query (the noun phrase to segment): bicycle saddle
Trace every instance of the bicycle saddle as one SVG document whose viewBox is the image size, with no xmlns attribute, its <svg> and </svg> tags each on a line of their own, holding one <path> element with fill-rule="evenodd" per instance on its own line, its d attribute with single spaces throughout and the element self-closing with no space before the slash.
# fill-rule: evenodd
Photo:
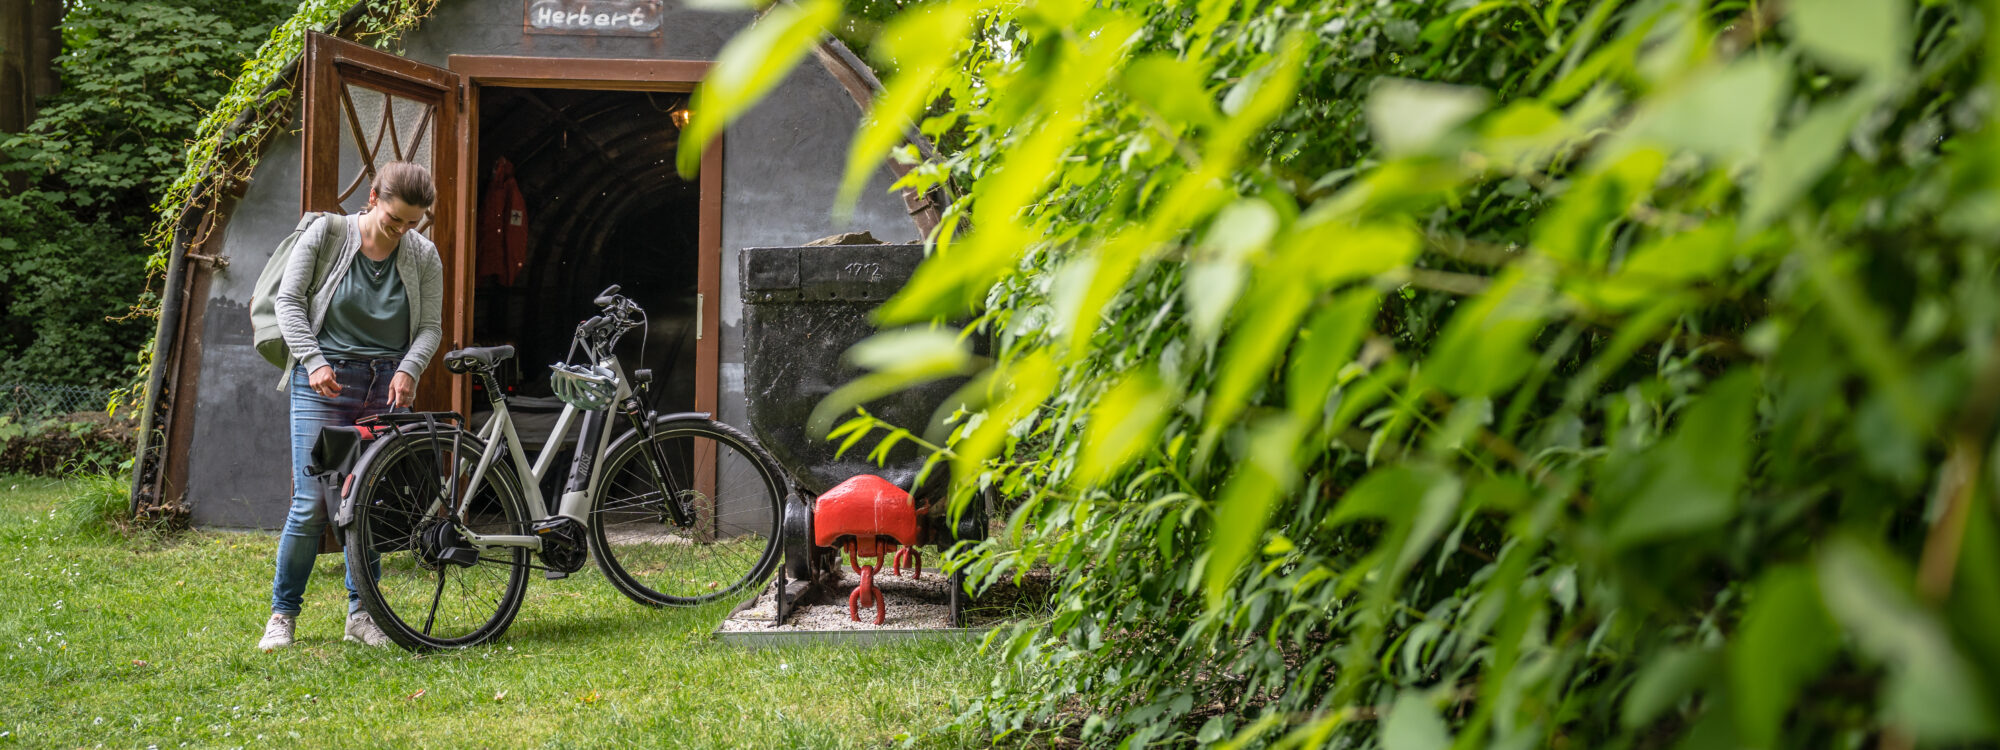
<svg viewBox="0 0 2000 750">
<path fill-rule="evenodd" d="M 512 357 L 515 353 L 515 347 L 508 345 L 488 347 L 470 347 L 449 352 L 445 355 L 446 368 L 452 373 L 463 373 L 470 369 L 483 371 L 491 368 L 500 362 Z"/>
</svg>

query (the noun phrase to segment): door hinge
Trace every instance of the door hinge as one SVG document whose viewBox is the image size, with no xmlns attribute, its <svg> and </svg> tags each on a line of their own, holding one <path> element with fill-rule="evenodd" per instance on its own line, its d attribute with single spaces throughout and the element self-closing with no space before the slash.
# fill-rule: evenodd
<svg viewBox="0 0 2000 750">
<path fill-rule="evenodd" d="M 696 340 L 698 341 L 702 340 L 705 328 L 703 322 L 703 318 L 705 307 L 705 296 L 701 293 L 697 293 L 697 305 L 695 318 Z"/>
</svg>

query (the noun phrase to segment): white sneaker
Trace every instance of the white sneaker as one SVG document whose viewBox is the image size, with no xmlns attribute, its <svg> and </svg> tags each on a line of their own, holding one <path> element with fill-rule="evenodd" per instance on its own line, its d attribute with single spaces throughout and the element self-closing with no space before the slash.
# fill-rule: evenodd
<svg viewBox="0 0 2000 750">
<path fill-rule="evenodd" d="M 261 651 L 268 652 L 278 649 L 292 646 L 294 642 L 295 616 L 273 612 L 267 622 L 263 636 L 258 645 Z"/>
<path fill-rule="evenodd" d="M 346 622 L 344 640 L 350 642 L 356 642 L 373 647 L 390 644 L 388 637 L 374 622 L 371 616 L 365 611 L 356 611 L 349 615 Z"/>
</svg>

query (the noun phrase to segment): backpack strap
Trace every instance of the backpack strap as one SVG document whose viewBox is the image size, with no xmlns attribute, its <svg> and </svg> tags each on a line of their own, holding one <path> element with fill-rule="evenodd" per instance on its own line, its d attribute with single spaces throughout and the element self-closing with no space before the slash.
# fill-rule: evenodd
<svg viewBox="0 0 2000 750">
<path fill-rule="evenodd" d="M 344 246 L 345 218 L 341 215 L 330 212 L 321 213 L 320 221 L 326 223 L 324 246 L 314 249 L 315 259 L 314 279 L 308 299 L 314 299 L 322 291 L 331 270 L 339 254 L 338 250 Z M 329 249 L 335 250 L 331 253 L 321 252 Z"/>
<path fill-rule="evenodd" d="M 306 299 L 308 310 L 323 288 L 339 254 L 338 250 L 344 245 L 345 220 L 342 215 L 329 212 L 321 212 L 315 221 L 327 223 L 322 241 L 323 247 L 311 248 L 315 263 L 313 281 Z M 286 365 L 282 367 L 276 390 L 283 391 L 289 387 L 292 367 L 298 363 L 298 358 L 288 355 Z M 328 245 L 336 251 L 331 253 L 322 252 Z M 294 238 L 304 231 L 295 229 Z"/>
</svg>

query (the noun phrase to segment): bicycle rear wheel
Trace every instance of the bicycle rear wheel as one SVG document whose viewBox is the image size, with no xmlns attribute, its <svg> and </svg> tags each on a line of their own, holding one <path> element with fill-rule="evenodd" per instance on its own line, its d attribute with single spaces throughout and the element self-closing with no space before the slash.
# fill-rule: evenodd
<svg viewBox="0 0 2000 750">
<path fill-rule="evenodd" d="M 609 449 L 590 520 L 592 553 L 602 571 L 618 590 L 641 604 L 687 606 L 738 596 L 768 576 L 777 562 L 783 484 L 776 461 L 750 438 L 726 424 L 698 418 L 657 419 L 652 437 L 667 465 L 656 483 L 645 440 L 636 432 L 624 435 Z M 665 503 L 678 500 L 693 511 L 693 523 L 685 528 L 675 523 Z"/>
<path fill-rule="evenodd" d="M 348 529 L 347 562 L 350 570 L 374 570 L 374 575 L 354 575 L 363 606 L 391 640 L 410 650 L 461 648 L 489 641 L 504 632 L 516 615 L 525 591 L 530 551 L 518 546 L 473 550 L 453 523 L 459 504 L 465 505 L 465 528 L 478 534 L 526 534 L 529 521 L 523 496 L 510 468 L 502 464 L 491 468 L 477 495 L 461 497 L 482 452 L 478 439 L 460 434 L 454 454 L 454 429 L 430 433 L 410 433 L 390 438 L 372 447 L 356 468 L 354 516 Z M 443 498 L 447 477 L 439 466 L 454 467 L 458 498 Z"/>
</svg>

